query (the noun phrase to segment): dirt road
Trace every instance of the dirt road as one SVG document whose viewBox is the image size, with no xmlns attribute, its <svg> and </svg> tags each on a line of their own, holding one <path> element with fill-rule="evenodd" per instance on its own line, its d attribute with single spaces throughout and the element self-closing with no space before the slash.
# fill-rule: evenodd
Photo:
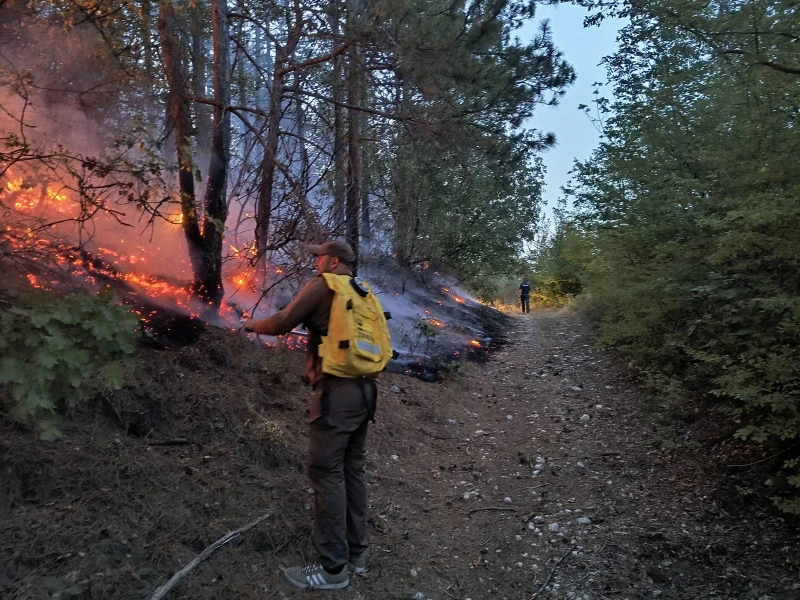
<svg viewBox="0 0 800 600">
<path fill-rule="evenodd" d="M 297 598 L 477 600 L 705 598 L 771 600 L 800 599 L 800 548 L 796 534 L 761 497 L 767 475 L 728 466 L 738 461 L 728 431 L 702 409 L 683 411 L 678 429 L 667 429 L 657 413 L 665 412 L 639 390 L 609 353 L 591 347 L 586 329 L 573 314 L 540 312 L 511 317 L 507 343 L 484 364 L 464 363 L 462 372 L 435 384 L 388 372 L 382 378 L 378 420 L 369 435 L 372 554 L 366 576 L 352 576 L 349 588 L 335 592 L 307 592 L 289 587 L 281 568 L 313 558 L 310 540 L 311 497 L 303 470 L 309 389 L 299 384 L 304 362 L 297 352 L 263 351 L 247 340 L 210 330 L 196 344 L 174 351 L 141 350 L 139 365 L 124 389 L 74 411 L 64 423 L 66 436 L 55 445 L 39 441 L 26 430 L 0 421 L 0 597 L 21 600 L 52 598 L 80 600 L 145 598 L 224 533 L 269 513 L 266 521 L 212 556 L 168 594 L 170 600 Z"/>
<path fill-rule="evenodd" d="M 425 598 L 590 599 L 613 598 L 757 598 L 761 600 L 800 598 L 798 542 L 771 511 L 762 511 L 725 485 L 725 466 L 713 464 L 713 450 L 700 440 L 673 440 L 685 447 L 671 453 L 658 449 L 665 434 L 654 422 L 641 393 L 605 352 L 590 347 L 586 329 L 569 313 L 536 313 L 514 318 L 509 344 L 486 364 L 472 369 L 458 384 L 446 384 L 436 410 L 422 411 L 416 429 L 426 437 L 422 447 L 391 450 L 384 434 L 372 460 L 375 553 L 368 579 L 355 581 L 350 593 L 357 597 L 364 588 L 364 597 Z M 401 396 L 406 403 L 428 406 L 436 399 L 430 388 L 416 386 Z"/>
</svg>

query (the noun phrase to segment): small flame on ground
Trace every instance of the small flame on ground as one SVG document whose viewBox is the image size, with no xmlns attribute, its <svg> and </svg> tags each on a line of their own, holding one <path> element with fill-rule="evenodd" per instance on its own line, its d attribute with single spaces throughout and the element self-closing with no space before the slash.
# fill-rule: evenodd
<svg viewBox="0 0 800 600">
<path fill-rule="evenodd" d="M 474 339 L 470 339 L 472 340 L 469 340 L 469 344 L 474 347 L 482 347 L 482 345 L 480 341 Z"/>
</svg>

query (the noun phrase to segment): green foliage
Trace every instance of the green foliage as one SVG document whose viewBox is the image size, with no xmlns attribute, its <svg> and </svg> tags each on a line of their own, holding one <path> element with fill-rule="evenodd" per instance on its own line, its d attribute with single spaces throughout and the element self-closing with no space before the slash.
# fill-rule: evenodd
<svg viewBox="0 0 800 600">
<path fill-rule="evenodd" d="M 746 5 L 687 2 L 677 12 L 661 1 L 625 5 L 631 24 L 621 31 L 619 52 L 607 60 L 617 102 L 598 106 L 605 127 L 603 144 L 588 162 L 578 163 L 568 193 L 577 209 L 570 219 L 584 246 L 579 253 L 586 303 L 599 320 L 601 341 L 625 350 L 661 393 L 710 396 L 738 428 L 737 437 L 772 449 L 796 446 L 800 440 L 800 268 L 800 162 L 800 131 L 796 125 L 800 93 L 795 65 L 800 64 L 800 52 L 793 41 L 800 33 L 793 3 L 757 1 Z M 800 464 L 790 462 L 784 467 L 788 484 L 800 488 Z M 779 504 L 786 510 L 799 511 L 796 501 L 784 498 Z"/>
<path fill-rule="evenodd" d="M 400 339 L 401 343 L 408 351 L 410 356 L 415 356 L 418 349 L 421 350 L 422 354 L 427 354 L 434 345 L 438 332 L 437 327 L 427 318 L 417 316 L 412 318 L 410 328 L 403 325 L 400 328 Z"/>
<path fill-rule="evenodd" d="M 123 382 L 124 369 L 134 351 L 138 319 L 124 308 L 111 303 L 110 294 L 102 292 L 96 296 L 74 295 L 62 298 L 43 292 L 36 292 L 0 314 L 0 384 L 8 385 L 12 402 L 10 415 L 17 420 L 36 422 L 43 438 L 54 439 L 60 435 L 55 418 L 56 408 L 73 406 L 87 398 L 99 385 L 119 389 Z"/>
<path fill-rule="evenodd" d="M 563 207 L 556 210 L 556 216 L 552 231 L 547 231 L 541 239 L 535 251 L 532 272 L 528 278 L 532 286 L 531 304 L 544 307 L 553 307 L 567 305 L 582 291 L 586 274 L 586 259 L 588 255 L 588 244 L 584 236 L 567 217 Z"/>
</svg>

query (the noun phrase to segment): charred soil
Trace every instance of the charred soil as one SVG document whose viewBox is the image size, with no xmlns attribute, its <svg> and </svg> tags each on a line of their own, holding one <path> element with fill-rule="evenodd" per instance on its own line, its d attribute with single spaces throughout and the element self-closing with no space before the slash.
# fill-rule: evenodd
<svg viewBox="0 0 800 600">
<path fill-rule="evenodd" d="M 371 553 L 366 576 L 351 576 L 349 588 L 338 592 L 307 592 L 291 588 L 282 578 L 281 568 L 314 558 L 309 535 L 312 497 L 304 474 L 305 418 L 311 391 L 302 383 L 302 356 L 285 350 L 266 350 L 224 331 L 207 329 L 193 345 L 165 350 L 141 348 L 139 365 L 123 390 L 102 395 L 65 418 L 65 437 L 57 443 L 39 442 L 28 432 L 2 421 L 0 431 L 0 597 L 17 600 L 48 598 L 99 599 L 149 598 L 170 576 L 227 532 L 268 513 L 268 519 L 210 557 L 168 594 L 171 599 L 270 598 L 445 598 L 572 599 L 638 598 L 787 600 L 800 598 L 800 545 L 795 531 L 758 493 L 743 493 L 740 472 L 734 482 L 728 464 L 740 462 L 727 435 L 709 435 L 702 418 L 695 418 L 668 451 L 651 404 L 610 355 L 591 347 L 587 329 L 570 313 L 541 312 L 512 318 L 506 332 L 507 344 L 494 349 L 486 363 L 468 363 L 433 385 L 395 372 L 383 375 L 377 423 L 370 431 L 369 446 Z"/>
</svg>

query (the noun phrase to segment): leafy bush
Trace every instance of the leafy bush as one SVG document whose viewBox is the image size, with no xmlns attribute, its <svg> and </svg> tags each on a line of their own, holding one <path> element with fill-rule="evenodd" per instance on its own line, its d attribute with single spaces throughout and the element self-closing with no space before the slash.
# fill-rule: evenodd
<svg viewBox="0 0 800 600">
<path fill-rule="evenodd" d="M 122 386 L 124 365 L 129 362 L 134 351 L 138 319 L 123 307 L 112 304 L 109 292 L 102 292 L 96 296 L 74 295 L 63 298 L 44 292 L 36 292 L 0 313 L 0 384 L 8 384 L 12 401 L 10 415 L 17 420 L 35 422 L 43 439 L 54 439 L 60 435 L 55 416 L 57 408 L 74 406 L 85 399 L 100 385 L 117 389 Z"/>
<path fill-rule="evenodd" d="M 410 328 L 403 326 L 400 327 L 401 338 L 401 343 L 408 351 L 410 356 L 415 356 L 416 349 L 421 348 L 423 354 L 428 354 L 435 341 L 439 331 L 429 318 L 418 317 L 414 317 Z"/>
<path fill-rule="evenodd" d="M 797 368 L 800 361 L 800 195 L 800 147 L 796 111 L 800 98 L 796 79 L 770 67 L 766 73 L 745 60 L 718 54 L 697 31 L 737 31 L 740 19 L 761 18 L 771 34 L 795 13 L 792 2 L 752 3 L 753 15 L 746 16 L 733 5 L 710 8 L 706 2 L 686 6 L 685 23 L 665 14 L 663 3 L 645 3 L 630 12 L 630 23 L 621 31 L 619 53 L 607 59 L 617 98 L 611 110 L 598 106 L 605 115 L 603 140 L 589 161 L 576 163 L 574 178 L 565 190 L 575 206 L 572 218 L 585 241 L 583 282 L 589 306 L 600 322 L 600 340 L 627 352 L 635 366 L 662 396 L 711 399 L 722 413 L 727 414 L 738 438 L 762 446 L 765 453 L 780 457 L 789 493 L 775 501 L 784 510 L 800 514 L 800 379 Z M 797 58 L 797 50 L 778 35 L 770 35 L 770 55 Z"/>
</svg>

